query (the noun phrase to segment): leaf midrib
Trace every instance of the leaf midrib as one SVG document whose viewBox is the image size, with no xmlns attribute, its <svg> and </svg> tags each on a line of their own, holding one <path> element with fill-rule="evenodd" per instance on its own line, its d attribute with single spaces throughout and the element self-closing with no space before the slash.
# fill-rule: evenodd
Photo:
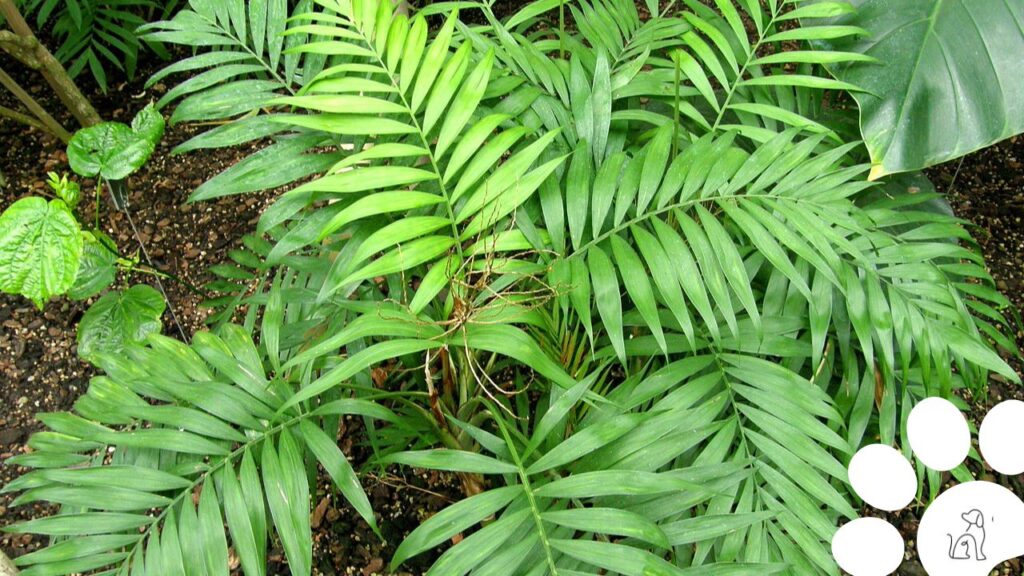
<svg viewBox="0 0 1024 576">
<path fill-rule="evenodd" d="M 353 26 L 358 32 L 362 40 L 370 52 L 372 52 L 377 64 L 386 75 L 389 81 L 396 92 L 406 110 L 420 140 L 422 148 L 427 150 L 432 170 L 437 178 L 438 187 L 442 194 L 450 225 L 452 236 L 455 240 L 455 246 L 460 260 L 464 260 L 462 245 L 459 241 L 460 235 L 456 221 L 450 194 L 443 180 L 443 174 L 438 165 L 434 152 L 420 123 L 393 73 L 384 62 L 381 54 L 377 51 L 375 42 L 368 38 L 361 27 L 353 22 Z M 449 52 L 444 54 L 447 58 Z"/>
</svg>

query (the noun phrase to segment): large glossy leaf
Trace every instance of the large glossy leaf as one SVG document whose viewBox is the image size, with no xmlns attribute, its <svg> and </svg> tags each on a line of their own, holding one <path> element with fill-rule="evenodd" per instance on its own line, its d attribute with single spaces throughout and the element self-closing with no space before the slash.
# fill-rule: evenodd
<svg viewBox="0 0 1024 576">
<path fill-rule="evenodd" d="M 77 222 L 63 200 L 47 201 L 40 197 L 29 197 L 16 202 L 0 215 L 0 291 L 22 295 L 30 299 L 40 308 L 53 296 L 66 292 L 74 283 L 80 264 L 83 248 L 83 239 Z"/>
<path fill-rule="evenodd" d="M 851 0 L 857 11 L 841 17 L 837 23 L 855 25 L 869 30 L 870 37 L 849 37 L 827 41 L 831 49 L 863 53 L 877 59 L 878 63 L 852 62 L 831 66 L 836 76 L 865 90 L 854 94 L 861 110 L 861 129 L 873 162 L 872 177 L 918 169 L 961 156 L 1024 131 L 1024 108 L 1019 95 L 1024 92 L 1024 73 L 1021 57 L 1024 52 L 1024 3 L 1012 1 L 968 2 L 948 0 L 916 0 L 910 3 L 888 0 Z"/>
<path fill-rule="evenodd" d="M 80 356 L 88 359 L 98 352 L 119 353 L 129 344 L 142 342 L 148 334 L 159 332 L 162 325 L 160 319 L 165 307 L 164 299 L 158 291 L 147 285 L 136 285 L 123 292 L 111 292 L 100 298 L 83 316 L 78 328 L 78 351 Z"/>
<path fill-rule="evenodd" d="M 67 152 L 70 165 L 77 174 L 87 177 L 99 176 L 107 180 L 120 180 L 139 169 L 150 157 L 163 133 L 165 123 L 162 117 L 150 104 L 136 115 L 131 126 L 116 122 L 106 122 L 80 130 L 73 137 L 68 145 Z"/>
</svg>

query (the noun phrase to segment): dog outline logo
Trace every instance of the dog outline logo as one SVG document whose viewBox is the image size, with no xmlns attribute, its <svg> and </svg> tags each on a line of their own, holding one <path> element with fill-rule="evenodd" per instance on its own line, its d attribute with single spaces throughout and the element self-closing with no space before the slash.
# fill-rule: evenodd
<svg viewBox="0 0 1024 576">
<path fill-rule="evenodd" d="M 983 513 L 977 509 L 973 509 L 961 514 L 961 518 L 967 525 L 966 530 L 955 539 L 951 533 L 947 533 L 950 542 L 949 553 L 949 558 L 955 560 L 964 560 L 973 559 L 977 561 L 983 561 L 987 559 L 984 553 L 985 534 L 984 519 Z"/>
</svg>

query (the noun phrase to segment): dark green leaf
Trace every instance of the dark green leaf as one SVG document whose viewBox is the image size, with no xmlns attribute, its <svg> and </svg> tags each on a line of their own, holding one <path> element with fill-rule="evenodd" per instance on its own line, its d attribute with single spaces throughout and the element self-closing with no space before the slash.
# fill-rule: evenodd
<svg viewBox="0 0 1024 576">
<path fill-rule="evenodd" d="M 121 353 L 128 345 L 140 343 L 151 333 L 159 333 L 162 326 L 161 317 L 165 308 L 165 301 L 158 291 L 147 285 L 136 285 L 123 292 L 112 292 L 105 295 L 95 302 L 83 316 L 78 328 L 77 338 L 78 344 L 78 353 L 84 358 L 92 358 L 99 353 Z"/>
</svg>

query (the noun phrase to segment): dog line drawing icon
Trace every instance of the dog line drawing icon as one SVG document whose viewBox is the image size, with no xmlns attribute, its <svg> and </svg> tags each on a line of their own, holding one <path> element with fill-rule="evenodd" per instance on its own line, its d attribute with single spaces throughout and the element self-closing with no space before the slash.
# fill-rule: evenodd
<svg viewBox="0 0 1024 576">
<path fill-rule="evenodd" d="M 979 509 L 974 509 L 960 515 L 967 524 L 966 530 L 955 539 L 951 533 L 947 533 L 950 545 L 949 554 L 949 559 L 960 560 L 973 559 L 979 561 L 985 561 L 984 548 L 985 538 L 984 515 Z"/>
</svg>

